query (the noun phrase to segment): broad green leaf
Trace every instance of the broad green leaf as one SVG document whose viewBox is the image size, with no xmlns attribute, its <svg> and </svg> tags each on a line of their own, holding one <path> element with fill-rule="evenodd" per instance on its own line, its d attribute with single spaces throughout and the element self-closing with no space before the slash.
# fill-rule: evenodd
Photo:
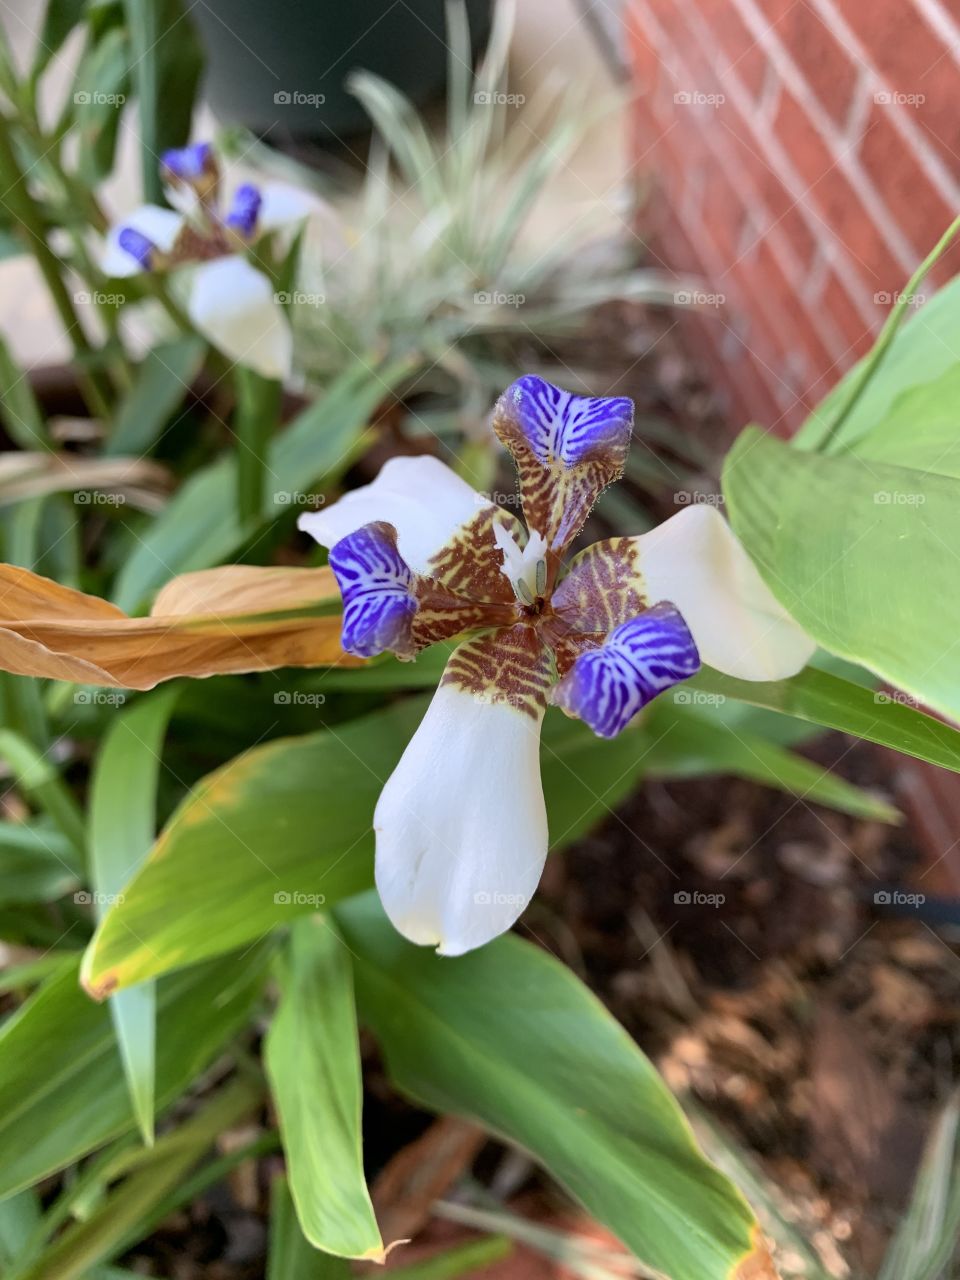
<svg viewBox="0 0 960 1280">
<path fill-rule="evenodd" d="M 314 1247 L 342 1257 L 383 1261 L 386 1256 L 364 1178 L 361 1129 L 362 1081 L 351 968 L 347 951 L 332 925 L 317 915 L 298 919 L 291 932 L 288 955 L 282 967 L 280 1004 L 266 1040 L 265 1064 L 278 1114 L 291 1189 L 303 1233 Z"/>
<path fill-rule="evenodd" d="M 905 391 L 898 396 L 886 415 L 848 447 L 849 453 L 876 462 L 892 464 L 956 478 L 960 478 L 960 365 L 959 360 L 940 377 Z"/>
<path fill-rule="evenodd" d="M 899 700 L 897 695 L 865 687 L 821 670 L 810 667 L 791 679 L 775 682 L 754 682 L 738 680 L 708 668 L 703 669 L 683 687 L 702 697 L 734 700 L 855 736 L 960 773 L 960 731 Z"/>
<path fill-rule="evenodd" d="M 411 701 L 331 730 L 296 739 L 280 739 L 249 751 L 202 780 L 174 814 L 145 863 L 101 923 L 84 959 L 84 983 L 95 992 L 124 987 L 262 936 L 269 929 L 368 886 L 372 881 L 372 815 L 380 788 L 395 765 L 422 712 L 423 703 Z"/>
<path fill-rule="evenodd" d="M 349 1265 L 344 1259 L 320 1252 L 307 1241 L 300 1227 L 286 1177 L 279 1175 L 272 1181 L 269 1250 L 266 1280 L 350 1280 L 351 1273 Z"/>
<path fill-rule="evenodd" d="M 279 739 L 250 751 L 202 780 L 173 816 L 141 870 L 124 889 L 124 900 L 108 910 L 84 958 L 83 981 L 90 991 L 108 993 L 247 942 L 299 915 L 365 888 L 372 884 L 373 812 L 380 792 L 426 708 L 426 698 L 414 698 L 341 726 L 296 739 Z M 648 741 L 641 731 L 608 743 L 597 738 L 583 725 L 553 711 L 544 722 L 541 768 L 554 850 L 571 841 L 608 813 L 629 792 L 643 768 Z"/>
<path fill-rule="evenodd" d="M 934 294 L 926 304 L 907 319 L 895 337 L 881 364 L 837 434 L 830 443 L 830 452 L 843 451 L 870 432 L 891 413 L 903 395 L 942 378 L 957 364 L 956 340 L 960 327 L 960 277 L 956 277 Z M 802 449 L 816 449 L 857 380 L 868 353 L 843 379 L 820 404 L 794 439 Z"/>
<path fill-rule="evenodd" d="M 42 412 L 30 385 L 27 374 L 21 369 L 10 353 L 7 343 L 0 336 L 0 417 L 8 435 L 24 451 L 52 449 Z"/>
<path fill-rule="evenodd" d="M 79 879 L 72 860 L 73 854 L 70 844 L 60 830 L 45 822 L 9 822 L 0 822 L 0 904 L 54 901 L 65 893 L 78 887 Z"/>
<path fill-rule="evenodd" d="M 815 639 L 829 651 L 864 666 L 944 714 L 960 719 L 960 683 L 957 679 L 955 650 L 960 623 L 956 546 L 960 543 L 960 485 L 952 479 L 848 456 L 825 456 L 799 452 L 752 428 L 742 433 L 727 459 L 723 481 L 732 523 L 774 594 Z"/>
<path fill-rule="evenodd" d="M 90 1268 L 122 1253 L 143 1234 L 152 1210 L 177 1186 L 223 1132 L 245 1117 L 261 1101 L 261 1089 L 251 1080 L 241 1079 L 231 1083 L 178 1128 L 164 1135 L 149 1154 L 140 1160 L 132 1173 L 107 1195 L 89 1215 L 69 1226 L 33 1264 L 17 1270 L 7 1280 L 84 1280 Z"/>
<path fill-rule="evenodd" d="M 859 817 L 888 822 L 901 821 L 899 811 L 889 803 L 866 792 L 820 766 L 734 724 L 726 723 L 703 710 L 661 699 L 651 707 L 647 728 L 654 739 L 645 760 L 646 773 L 656 777 L 690 778 L 710 774 L 729 774 L 762 783 L 812 803 L 819 803 Z"/>
<path fill-rule="evenodd" d="M 153 347 L 146 355 L 137 369 L 133 385 L 118 407 L 112 429 L 103 452 L 109 456 L 139 456 L 151 450 L 172 416 L 184 400 L 202 365 L 206 349 L 206 343 L 195 335 Z"/>
<path fill-rule="evenodd" d="M 552 956 L 511 934 L 465 956 L 450 960 L 406 943 L 385 920 L 373 893 L 342 903 L 335 913 L 353 958 L 359 1011 L 380 1040 L 392 1079 L 416 1102 L 436 1111 L 460 1113 L 526 1150 L 648 1265 L 674 1280 L 772 1280 L 775 1271 L 758 1242 L 756 1223 L 740 1193 L 702 1157 L 678 1106 L 648 1060 L 582 983 Z"/>
<path fill-rule="evenodd" d="M 135 1122 L 108 1009 L 91 1001 L 79 987 L 77 961 L 66 962 L 0 1029 L 0 1147 L 5 1153 L 0 1175 L 0 1198 L 21 1190 L 71 1163 L 107 1141 L 134 1128 Z M 162 1108 L 177 1097 L 246 1022 L 261 990 L 270 948 L 264 945 L 167 978 L 158 985 L 156 1087 L 157 1106 Z"/>
<path fill-rule="evenodd" d="M 143 699 L 120 712 L 107 734 L 93 769 L 90 804 L 90 863 L 97 915 L 102 918 L 106 904 L 117 899 L 128 879 L 149 852 L 156 834 L 156 797 L 164 733 L 179 689 L 175 686 Z M 154 983 L 146 983 L 111 996 L 109 1001 L 119 1048 L 137 1122 L 148 1146 L 154 1140 L 155 1037 L 156 991 Z"/>
<path fill-rule="evenodd" d="M 193 474 L 138 542 L 118 576 L 114 600 L 126 612 L 135 612 L 157 588 L 176 574 L 216 565 L 236 551 L 257 527 L 242 527 L 236 509 L 236 459 L 230 455 Z M 338 377 L 328 390 L 275 437 L 270 448 L 267 467 L 270 488 L 261 517 L 264 522 L 289 510 L 314 483 L 331 484 L 348 468 L 362 442 L 367 424 L 380 401 L 388 396 L 410 367 L 404 362 L 379 370 L 360 360 Z"/>
</svg>

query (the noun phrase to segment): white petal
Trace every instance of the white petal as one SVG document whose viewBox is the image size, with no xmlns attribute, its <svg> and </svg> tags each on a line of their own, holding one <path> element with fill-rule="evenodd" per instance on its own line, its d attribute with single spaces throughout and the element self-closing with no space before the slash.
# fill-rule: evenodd
<svg viewBox="0 0 960 1280">
<path fill-rule="evenodd" d="M 526 907 L 539 882 L 548 848 L 547 822 L 539 768 L 539 722 L 507 705 L 486 702 L 456 688 L 442 685 L 379 799 L 374 818 L 376 837 L 376 882 L 384 908 L 397 929 L 414 943 L 437 946 L 443 955 L 457 955 L 476 948 L 507 930 Z"/>
<path fill-rule="evenodd" d="M 328 207 L 320 196 L 286 183 L 270 182 L 257 185 L 262 198 L 257 220 L 257 233 L 263 233 L 295 224 L 316 213 L 327 213 Z"/>
<path fill-rule="evenodd" d="M 137 259 L 119 246 L 119 234 L 125 228 L 131 228 L 146 236 L 163 252 L 170 252 L 183 223 L 183 217 L 177 212 L 157 205 L 147 204 L 136 209 L 109 227 L 100 261 L 101 268 L 106 275 L 114 277 L 127 277 L 140 273 L 142 269 Z"/>
<path fill-rule="evenodd" d="M 366 523 L 385 520 L 397 529 L 399 552 L 414 571 L 425 572 L 432 556 L 445 545 L 460 526 L 474 518 L 489 502 L 441 461 L 429 456 L 391 458 L 383 467 L 373 482 L 347 493 L 328 508 L 299 516 L 298 526 L 328 548 Z"/>
<path fill-rule="evenodd" d="M 231 255 L 202 265 L 195 271 L 188 308 L 190 318 L 199 331 L 215 346 L 232 360 L 249 367 L 264 377 L 281 379 L 289 374 L 292 357 L 292 334 L 284 311 L 275 298 L 273 286 L 267 276 L 253 267 L 240 255 Z"/>
<path fill-rule="evenodd" d="M 747 680 L 777 680 L 794 675 L 806 665 L 816 648 L 815 643 L 776 600 L 729 525 L 713 505 L 697 504 L 678 513 L 650 532 L 639 537 L 642 589 L 652 603 L 667 599 L 677 605 L 693 635 L 703 662 L 729 675 Z"/>
</svg>

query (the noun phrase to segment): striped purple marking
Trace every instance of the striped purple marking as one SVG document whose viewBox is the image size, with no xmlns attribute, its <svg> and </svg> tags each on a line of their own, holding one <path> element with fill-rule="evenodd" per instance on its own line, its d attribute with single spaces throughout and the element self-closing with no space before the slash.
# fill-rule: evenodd
<svg viewBox="0 0 960 1280">
<path fill-rule="evenodd" d="M 262 201 L 261 191 L 254 184 L 241 184 L 234 193 L 230 207 L 224 222 L 246 239 L 250 239 L 254 233 Z"/>
<path fill-rule="evenodd" d="M 414 575 L 398 552 L 394 527 L 384 522 L 375 522 L 364 526 L 337 542 L 330 552 L 329 563 L 337 579 L 343 601 L 342 645 L 345 651 L 359 657 L 369 658 L 391 649 L 403 657 L 411 654 L 411 624 L 418 605 L 413 595 Z"/>
<path fill-rule="evenodd" d="M 533 453 L 545 466 L 558 460 L 568 467 L 612 453 L 619 457 L 629 448 L 633 422 L 633 402 L 627 398 L 577 397 L 534 375 L 525 375 L 517 380 L 504 394 L 507 401 L 512 404 L 517 422 Z"/>
<path fill-rule="evenodd" d="M 600 648 L 581 654 L 553 691 L 553 701 L 567 712 L 584 720 L 599 737 L 612 738 L 624 729 L 635 714 L 660 693 L 696 673 L 701 664 L 694 640 L 680 612 L 670 602 L 661 602 L 613 630 Z"/>
</svg>

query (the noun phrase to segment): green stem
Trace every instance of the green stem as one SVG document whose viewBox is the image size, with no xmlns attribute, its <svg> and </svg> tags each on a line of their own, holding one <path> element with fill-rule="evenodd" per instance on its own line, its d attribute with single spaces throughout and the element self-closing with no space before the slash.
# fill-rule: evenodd
<svg viewBox="0 0 960 1280">
<path fill-rule="evenodd" d="M 9 129 L 9 121 L 0 114 L 0 178 L 5 190 L 2 201 L 13 215 L 28 251 L 35 257 L 76 355 L 82 358 L 93 354 L 93 349 L 80 325 L 71 296 L 60 273 L 61 264 L 47 242 L 40 213 L 29 191 L 16 157 Z M 109 415 L 108 395 L 94 372 L 79 371 L 78 380 L 91 415 L 104 418 Z"/>
<path fill-rule="evenodd" d="M 938 242 L 916 270 L 899 296 L 873 347 L 853 380 L 850 393 L 835 419 L 816 447 L 818 451 L 825 451 L 837 435 L 879 367 L 904 319 L 908 307 L 920 284 L 960 231 L 960 215 L 951 224 Z"/>
<path fill-rule="evenodd" d="M 265 507 L 267 463 L 269 447 L 279 415 L 282 389 L 280 381 L 265 378 L 242 366 L 237 366 L 234 374 L 237 393 L 235 420 L 237 475 L 237 507 L 241 527 L 250 532 L 259 524 Z"/>
</svg>

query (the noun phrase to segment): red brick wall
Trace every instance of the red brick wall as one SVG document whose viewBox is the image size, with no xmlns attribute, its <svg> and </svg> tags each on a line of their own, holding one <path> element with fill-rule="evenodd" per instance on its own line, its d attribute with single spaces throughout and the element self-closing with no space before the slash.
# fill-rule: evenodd
<svg viewBox="0 0 960 1280">
<path fill-rule="evenodd" d="M 635 153 L 638 171 L 653 175 L 652 248 L 670 269 L 694 273 L 703 283 L 699 310 L 682 318 L 698 354 L 712 367 L 714 381 L 728 396 L 735 426 L 751 418 L 782 433 L 790 432 L 872 341 L 902 285 L 960 209 L 960 0 L 628 0 L 628 30 L 637 91 Z M 938 272 L 941 279 L 960 268 L 960 252 Z"/>
</svg>

